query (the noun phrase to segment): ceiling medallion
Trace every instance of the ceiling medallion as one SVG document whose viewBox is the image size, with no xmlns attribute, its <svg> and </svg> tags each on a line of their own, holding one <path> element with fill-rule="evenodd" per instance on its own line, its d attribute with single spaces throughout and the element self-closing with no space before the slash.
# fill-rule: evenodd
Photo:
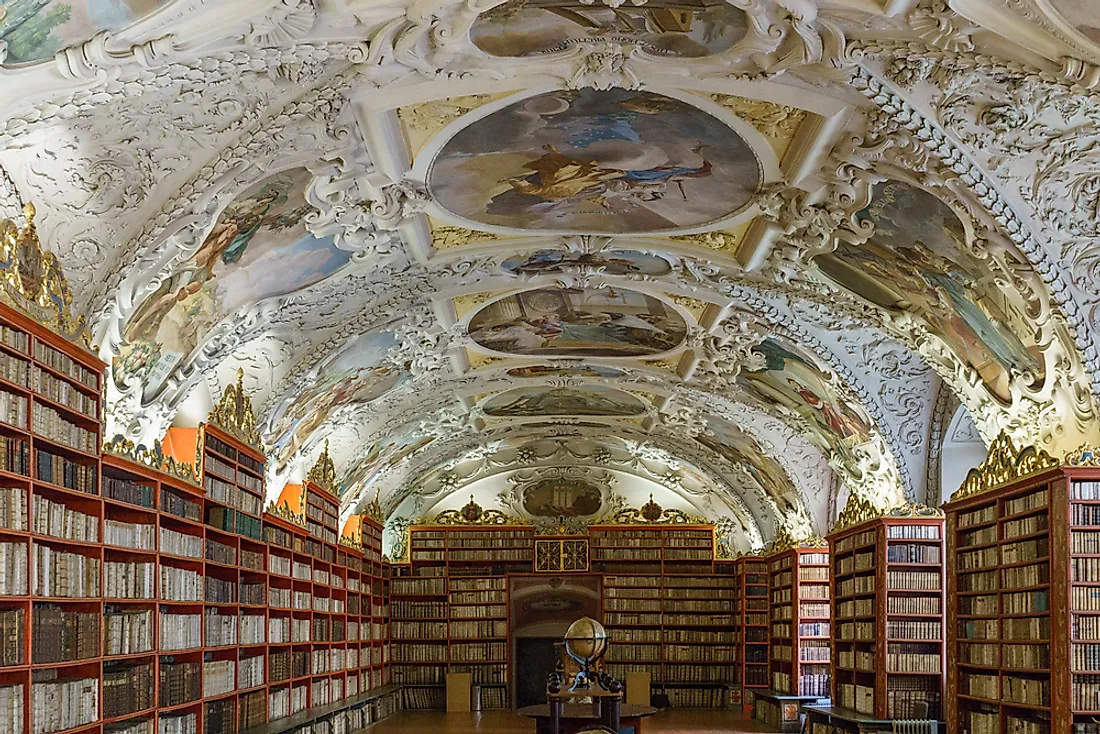
<svg viewBox="0 0 1100 734">
<path fill-rule="evenodd" d="M 323 450 L 314 465 L 309 471 L 306 480 L 315 484 L 330 493 L 336 493 L 336 472 L 334 464 L 329 452 L 329 440 L 326 438 Z"/>
<path fill-rule="evenodd" d="M 622 510 L 616 513 L 609 518 L 602 518 L 592 523 L 593 525 L 610 524 L 670 524 L 703 525 L 708 524 L 702 518 L 690 515 L 678 509 L 665 509 L 654 501 L 652 493 L 646 504 L 639 508 Z"/>
<path fill-rule="evenodd" d="M 68 340 L 90 349 L 89 339 L 83 316 L 73 319 L 71 311 L 72 294 L 59 262 L 52 252 L 42 250 L 34 219 L 37 211 L 32 203 L 28 203 L 22 208 L 27 223 L 20 227 L 11 219 L 0 220 L 0 298 Z"/>
<path fill-rule="evenodd" d="M 1059 467 L 1059 463 L 1045 451 L 1034 446 L 1018 449 L 1007 433 L 1002 432 L 991 444 L 986 460 L 976 468 L 971 469 L 962 485 L 949 499 L 953 502 L 986 492 L 1020 478 L 1039 472 Z"/>
<path fill-rule="evenodd" d="M 119 434 L 112 440 L 103 445 L 104 452 L 153 469 L 196 486 L 202 486 L 201 478 L 193 463 L 176 462 L 176 458 L 164 455 L 160 441 L 154 441 L 150 448 L 142 444 L 136 444 Z"/>
<path fill-rule="evenodd" d="M 262 445 L 251 400 L 245 394 L 243 387 L 244 369 L 238 369 L 236 383 L 227 386 L 220 401 L 208 415 L 208 423 L 228 432 L 253 448 L 262 451 Z"/>
<path fill-rule="evenodd" d="M 469 503 L 457 510 L 447 510 L 437 515 L 431 524 L 440 525 L 528 525 L 524 521 L 510 516 L 498 510 L 486 510 L 476 503 L 472 494 Z"/>
</svg>

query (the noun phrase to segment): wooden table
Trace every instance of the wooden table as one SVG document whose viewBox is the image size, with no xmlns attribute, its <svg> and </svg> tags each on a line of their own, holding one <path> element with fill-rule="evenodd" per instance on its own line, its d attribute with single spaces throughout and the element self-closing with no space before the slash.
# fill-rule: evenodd
<svg viewBox="0 0 1100 734">
<path fill-rule="evenodd" d="M 562 719 L 562 734 L 573 734 L 583 727 L 601 723 L 595 704 L 565 704 Z M 642 734 L 642 720 L 656 713 L 657 708 L 627 704 L 622 704 L 620 711 L 620 731 L 635 734 Z M 518 709 L 518 715 L 534 719 L 536 724 L 535 734 L 557 734 L 550 729 L 550 704 L 539 704 Z"/>
</svg>

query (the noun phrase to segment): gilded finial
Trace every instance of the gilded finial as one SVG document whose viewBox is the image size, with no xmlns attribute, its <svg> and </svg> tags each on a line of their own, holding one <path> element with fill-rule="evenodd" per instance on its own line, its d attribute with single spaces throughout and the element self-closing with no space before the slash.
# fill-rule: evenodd
<svg viewBox="0 0 1100 734">
<path fill-rule="evenodd" d="M 329 441 L 327 438 L 324 443 L 324 448 L 314 465 L 309 471 L 307 475 L 307 480 L 319 486 L 323 489 L 331 493 L 336 493 L 336 480 L 337 478 L 334 463 L 329 453 Z"/>
<path fill-rule="evenodd" d="M 236 383 L 227 386 L 220 401 L 211 412 L 207 422 L 224 430 L 255 449 L 262 451 L 262 445 L 252 403 L 249 397 L 245 395 L 243 386 L 244 370 L 238 368 Z"/>
<path fill-rule="evenodd" d="M 36 207 L 28 201 L 23 207 L 24 222 L 21 226 L 11 219 L 0 220 L 0 299 L 30 316 L 63 337 L 86 348 L 91 348 L 83 317 L 74 318 L 71 311 L 72 294 L 60 264 L 54 253 L 42 249 L 35 222 Z"/>
<path fill-rule="evenodd" d="M 835 533 L 846 529 L 883 516 L 883 511 L 868 499 L 851 493 L 847 502 L 830 532 Z"/>
</svg>

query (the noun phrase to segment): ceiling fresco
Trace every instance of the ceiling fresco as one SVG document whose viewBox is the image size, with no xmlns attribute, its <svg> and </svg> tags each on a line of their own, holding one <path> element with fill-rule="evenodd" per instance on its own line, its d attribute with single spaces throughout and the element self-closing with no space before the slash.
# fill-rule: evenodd
<svg viewBox="0 0 1100 734">
<path fill-rule="evenodd" d="M 660 299 L 633 291 L 609 287 L 600 289 L 546 288 L 522 292 L 488 304 L 469 320 L 469 336 L 478 345 L 497 352 L 523 356 L 624 358 L 655 355 L 673 350 L 682 344 L 687 328 L 682 316 Z"/>
<path fill-rule="evenodd" d="M 604 387 L 593 387 L 584 389 L 566 388 L 522 388 L 497 395 L 484 403 L 481 407 L 487 416 L 520 418 L 559 415 L 598 416 L 636 416 L 645 413 L 646 405 L 640 400 L 625 392 Z"/>
<path fill-rule="evenodd" d="M 545 520 L 564 515 L 577 522 L 652 491 L 729 529 L 731 548 L 758 549 L 782 526 L 794 534 L 824 533 L 850 495 L 884 507 L 906 500 L 937 502 L 945 405 L 964 411 L 987 446 L 1001 432 L 1059 455 L 1100 440 L 1100 264 L 1099 237 L 1100 12 L 1083 0 L 915 0 L 909 3 L 653 0 L 640 4 L 546 0 L 495 3 L 280 0 L 3 0 L 0 14 L 0 215 L 21 222 L 23 204 L 34 202 L 42 244 L 61 261 L 92 342 L 110 367 L 104 433 L 151 445 L 172 425 L 195 425 L 242 368 L 268 454 L 268 493 L 301 480 L 327 441 L 338 471 L 345 515 L 377 497 L 391 522 L 406 521 L 484 490 L 485 505 Z"/>
<path fill-rule="evenodd" d="M 8 0 L 0 6 L 0 42 L 6 45 L 6 64 L 28 63 L 52 58 L 58 51 L 87 40 L 100 31 L 117 31 L 169 4 L 172 0 Z"/>
<path fill-rule="evenodd" d="M 520 57 L 561 50 L 588 39 L 636 42 L 655 55 L 678 57 L 701 57 L 725 51 L 745 36 L 748 22 L 744 13 L 725 2 L 650 2 L 641 7 L 599 7 L 581 2 L 524 2 L 509 0 L 480 16 L 471 28 L 470 38 L 477 47 L 493 56 Z"/>
<path fill-rule="evenodd" d="M 467 221 L 515 230 L 556 232 L 637 233 L 690 228 L 728 217 L 745 207 L 761 183 L 760 165 L 749 145 L 725 123 L 683 101 L 648 92 L 582 90 L 554 92 L 520 100 L 472 124 L 447 141 L 433 161 L 428 182 L 431 193 L 443 208 Z"/>
</svg>

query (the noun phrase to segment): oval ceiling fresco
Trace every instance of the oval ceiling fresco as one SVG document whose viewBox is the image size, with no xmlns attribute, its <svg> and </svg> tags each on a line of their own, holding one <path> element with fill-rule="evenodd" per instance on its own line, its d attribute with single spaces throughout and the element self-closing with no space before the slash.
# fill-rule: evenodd
<svg viewBox="0 0 1100 734">
<path fill-rule="evenodd" d="M 1082 34 L 1095 42 L 1100 43 L 1100 9 L 1095 0 L 1050 0 L 1051 5 L 1063 16 L 1065 20 Z"/>
<path fill-rule="evenodd" d="M 521 100 L 472 123 L 448 141 L 432 163 L 427 182 L 437 203 L 457 216 L 489 226 L 544 232 L 614 233 L 619 234 L 667 231 L 700 226 L 733 215 L 748 204 L 762 181 L 761 165 L 749 145 L 725 123 L 682 101 L 642 91 L 584 89 L 552 92 Z"/>
<path fill-rule="evenodd" d="M 471 28 L 470 37 L 473 43 L 488 54 L 503 57 L 523 57 L 564 50 L 576 43 L 594 39 L 639 44 L 646 52 L 657 55 L 689 58 L 706 56 L 727 50 L 744 37 L 748 28 L 747 15 L 723 0 L 683 0 L 673 3 L 666 0 L 651 0 L 642 7 L 607 7 L 576 1 L 549 0 L 545 2 L 529 2 L 525 0 L 510 0 L 480 15 Z"/>
<path fill-rule="evenodd" d="M 511 295 L 486 305 L 471 318 L 468 329 L 472 339 L 484 348 L 509 354 L 566 357 L 639 357 L 667 352 L 683 343 L 688 325 L 678 313 L 658 298 L 633 291 L 614 288 L 588 289 L 542 288 Z"/>
<path fill-rule="evenodd" d="M 657 277 L 669 274 L 672 268 L 668 261 L 658 256 L 630 250 L 595 252 L 577 252 L 547 249 L 509 258 L 501 262 L 502 269 L 516 275 L 546 275 L 559 273 L 570 268 L 580 268 L 595 269 L 615 276 L 642 275 Z"/>
<path fill-rule="evenodd" d="M 603 494 L 598 486 L 592 483 L 572 477 L 552 477 L 539 480 L 525 487 L 522 492 L 523 509 L 533 517 L 564 517 L 568 518 L 590 516 L 599 512 L 603 504 Z"/>
<path fill-rule="evenodd" d="M 588 378 L 618 378 L 626 375 L 623 371 L 600 365 L 531 365 L 533 366 L 518 367 L 507 370 L 507 375 L 511 377 L 527 378 L 567 377 Z"/>
<path fill-rule="evenodd" d="M 581 389 L 532 387 L 512 390 L 494 396 L 485 402 L 483 410 L 486 415 L 494 417 L 532 417 L 556 415 L 603 416 L 636 416 L 646 413 L 646 403 L 628 393 L 610 388 L 594 387 Z"/>
<path fill-rule="evenodd" d="M 1045 370 L 1026 318 L 1006 298 L 996 282 L 995 272 L 967 251 L 965 227 L 953 210 L 931 193 L 903 182 L 889 181 L 876 185 L 871 204 L 856 216 L 874 225 L 874 232 L 867 244 L 855 245 L 841 241 L 833 253 L 819 256 L 813 260 L 831 280 L 873 303 L 893 311 L 909 311 L 917 315 L 966 362 L 972 366 L 992 392 L 1005 401 L 1009 398 L 1009 371 L 1026 372 L 1041 380 Z"/>
</svg>

